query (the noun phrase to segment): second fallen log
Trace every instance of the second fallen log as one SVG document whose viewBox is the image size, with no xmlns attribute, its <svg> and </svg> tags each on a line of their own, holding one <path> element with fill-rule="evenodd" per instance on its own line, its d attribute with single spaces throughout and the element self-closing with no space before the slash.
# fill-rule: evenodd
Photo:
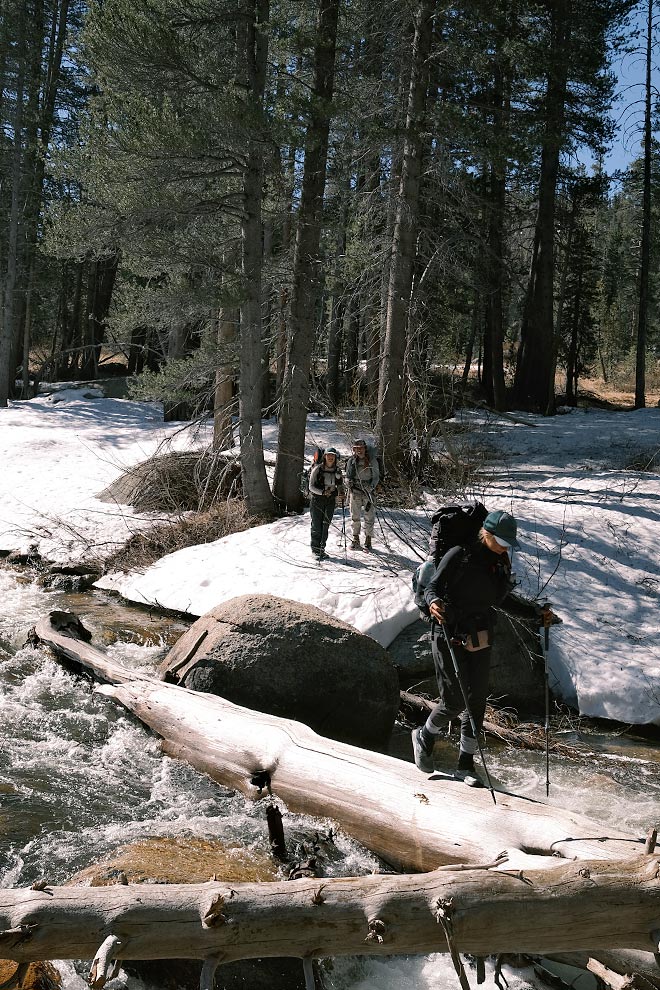
<svg viewBox="0 0 660 990">
<path fill-rule="evenodd" d="M 425 875 L 377 875 L 323 880 L 307 878 L 289 882 L 227 884 L 221 881 L 190 885 L 119 885 L 98 888 L 65 887 L 36 890 L 0 889 L 0 955 L 21 962 L 45 958 L 99 958 L 106 970 L 114 959 L 194 958 L 218 957 L 225 962 L 246 958 L 281 956 L 309 957 L 441 952 L 451 950 L 481 955 L 505 952 L 537 954 L 623 948 L 649 951 L 654 945 L 655 926 L 660 922 L 660 859 L 656 856 L 641 856 L 622 862 L 561 863 L 554 869 L 509 869 L 506 861 L 494 868 L 458 870 L 444 868 Z"/>
</svg>

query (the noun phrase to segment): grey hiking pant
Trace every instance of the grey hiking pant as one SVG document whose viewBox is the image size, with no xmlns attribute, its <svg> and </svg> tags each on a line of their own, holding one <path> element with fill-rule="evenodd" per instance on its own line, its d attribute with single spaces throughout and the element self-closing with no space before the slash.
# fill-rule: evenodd
<svg viewBox="0 0 660 990">
<path fill-rule="evenodd" d="M 424 726 L 425 736 L 437 736 L 447 729 L 449 721 L 461 716 L 461 750 L 470 753 L 476 753 L 477 745 L 467 711 L 464 697 L 442 629 L 437 622 L 432 622 L 431 641 L 439 695 L 439 701 L 429 716 Z M 477 731 L 481 732 L 489 688 L 491 646 L 475 652 L 466 650 L 462 645 L 452 643 L 453 649 L 469 708 L 474 720 Z"/>
</svg>

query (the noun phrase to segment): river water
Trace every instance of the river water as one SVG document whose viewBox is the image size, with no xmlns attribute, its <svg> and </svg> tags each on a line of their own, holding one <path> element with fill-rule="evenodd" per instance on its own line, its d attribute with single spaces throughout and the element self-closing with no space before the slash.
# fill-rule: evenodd
<svg viewBox="0 0 660 990">
<path fill-rule="evenodd" d="M 100 592 L 76 596 L 44 589 L 23 573 L 0 567 L 0 887 L 25 886 L 44 876 L 52 885 L 63 883 L 79 870 L 106 857 L 122 845 L 147 837 L 196 837 L 242 844 L 262 856 L 270 851 L 263 808 L 209 780 L 185 765 L 161 755 L 157 740 L 118 704 L 94 693 L 91 681 L 68 672 L 43 649 L 25 645 L 29 628 L 52 608 L 73 609 L 92 632 L 95 645 L 106 646 L 116 660 L 136 669 L 150 670 L 186 627 L 183 623 L 122 606 Z M 562 737 L 596 754 L 580 762 L 552 759 L 550 801 L 642 836 L 660 820 L 660 745 L 606 731 L 578 732 L 573 726 Z M 324 975 L 328 990 L 363 990 L 458 986 L 445 954 L 411 958 L 336 960 Z M 515 792 L 545 801 L 545 755 L 488 747 L 489 766 L 494 779 Z M 327 868 L 330 875 L 364 874 L 379 866 L 372 854 L 338 833 L 336 860 Z M 285 813 L 285 830 L 294 837 L 328 825 Z M 82 990 L 85 965 L 60 964 L 66 990 Z M 512 988 L 530 985 L 531 977 L 525 971 L 507 974 Z M 131 980 L 121 974 L 109 987 L 131 987 Z M 401 754 L 410 746 L 401 736 Z"/>
</svg>

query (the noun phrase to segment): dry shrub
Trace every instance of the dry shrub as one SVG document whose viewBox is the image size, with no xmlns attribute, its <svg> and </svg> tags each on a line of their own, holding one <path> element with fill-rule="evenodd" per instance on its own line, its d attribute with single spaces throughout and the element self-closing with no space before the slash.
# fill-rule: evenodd
<svg viewBox="0 0 660 990">
<path fill-rule="evenodd" d="M 640 451 L 635 454 L 626 462 L 625 467 L 628 470 L 638 472 L 647 472 L 652 473 L 657 472 L 660 467 L 660 448 L 653 451 Z"/>
<path fill-rule="evenodd" d="M 241 494 L 240 465 L 235 458 L 209 451 L 197 452 L 172 452 L 155 456 L 126 472 L 99 495 L 100 500 L 132 505 L 138 512 L 166 512 L 199 511 L 209 508 L 220 499 L 235 497 Z"/>
<path fill-rule="evenodd" d="M 214 506 L 209 510 L 174 519 L 155 526 L 148 531 L 134 534 L 105 564 L 106 571 L 144 569 L 165 555 L 190 546 L 212 542 L 230 534 L 243 531 L 271 520 L 248 515 L 245 503 L 242 499 L 233 499 Z"/>
</svg>

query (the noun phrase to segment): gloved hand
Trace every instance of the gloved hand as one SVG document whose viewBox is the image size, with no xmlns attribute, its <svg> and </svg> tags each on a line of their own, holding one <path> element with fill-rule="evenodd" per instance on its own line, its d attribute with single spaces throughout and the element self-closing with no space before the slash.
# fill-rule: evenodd
<svg viewBox="0 0 660 990">
<path fill-rule="evenodd" d="M 334 487 L 326 487 L 324 490 L 323 494 L 327 497 L 331 496 L 336 493 L 336 488 Z"/>
<path fill-rule="evenodd" d="M 370 500 L 369 500 L 365 503 L 364 507 L 366 512 L 369 512 L 371 508 L 372 504 Z"/>
</svg>

